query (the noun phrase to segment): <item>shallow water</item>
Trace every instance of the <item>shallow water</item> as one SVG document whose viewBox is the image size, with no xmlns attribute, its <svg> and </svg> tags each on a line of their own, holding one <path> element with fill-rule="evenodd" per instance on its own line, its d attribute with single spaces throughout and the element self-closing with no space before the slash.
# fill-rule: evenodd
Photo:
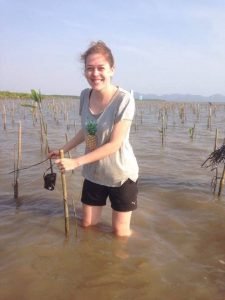
<svg viewBox="0 0 225 300">
<path fill-rule="evenodd" d="M 40 132 L 39 123 L 34 121 L 28 108 L 20 107 L 20 101 L 1 101 L 0 106 L 1 113 L 5 104 L 7 115 L 6 130 L 1 122 L 0 133 L 0 190 L 0 299 L 8 300 L 15 299 L 74 299 L 78 300 L 133 299 L 214 300 L 225 300 L 225 192 L 219 197 L 211 191 L 210 184 L 214 173 L 207 168 L 201 168 L 201 165 L 213 150 L 214 146 L 215 129 L 219 129 L 218 145 L 222 144 L 225 133 L 225 104 L 213 105 L 210 127 L 208 123 L 208 104 L 194 104 L 186 103 L 184 107 L 185 117 L 181 117 L 182 103 L 138 102 L 136 116 L 131 133 L 131 141 L 140 166 L 139 193 L 139 209 L 133 213 L 132 223 L 133 236 L 128 239 L 119 239 L 112 236 L 110 227 L 111 211 L 109 204 L 104 210 L 101 223 L 97 228 L 84 229 L 79 226 L 81 217 L 79 200 L 82 182 L 80 169 L 73 173 L 67 173 L 67 181 L 70 216 L 70 235 L 65 239 L 61 181 L 58 173 L 56 188 L 53 192 L 43 189 L 43 174 L 49 166 L 47 162 L 20 172 L 19 183 L 19 199 L 13 199 L 13 175 L 8 173 L 13 169 L 14 146 L 17 142 L 18 120 L 22 125 L 22 167 L 28 166 L 46 159 L 40 145 Z M 62 100 L 46 101 L 43 108 L 45 120 L 48 124 L 49 146 L 58 148 L 65 142 L 65 132 L 70 138 L 79 127 L 78 101 Z M 160 116 L 166 106 L 168 117 L 166 135 L 162 146 L 160 130 L 162 122 Z M 192 140 L 189 135 L 189 130 L 195 123 L 195 134 Z M 71 153 L 76 156 L 83 151 L 82 147 Z M 75 220 L 73 201 L 75 202 Z"/>
</svg>

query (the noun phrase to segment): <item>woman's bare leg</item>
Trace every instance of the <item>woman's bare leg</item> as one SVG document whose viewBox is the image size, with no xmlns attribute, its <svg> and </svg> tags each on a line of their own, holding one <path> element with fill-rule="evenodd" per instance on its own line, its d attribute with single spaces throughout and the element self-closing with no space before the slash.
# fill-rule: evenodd
<svg viewBox="0 0 225 300">
<path fill-rule="evenodd" d="M 131 219 L 132 211 L 126 212 L 120 212 L 113 210 L 112 211 L 112 228 L 114 233 L 118 236 L 123 237 L 130 236 L 131 234 L 130 223 Z"/>
<path fill-rule="evenodd" d="M 86 227 L 90 226 L 95 225 L 100 221 L 102 210 L 102 206 L 92 206 L 84 204 L 83 203 L 82 209 L 83 215 L 82 226 Z"/>
</svg>

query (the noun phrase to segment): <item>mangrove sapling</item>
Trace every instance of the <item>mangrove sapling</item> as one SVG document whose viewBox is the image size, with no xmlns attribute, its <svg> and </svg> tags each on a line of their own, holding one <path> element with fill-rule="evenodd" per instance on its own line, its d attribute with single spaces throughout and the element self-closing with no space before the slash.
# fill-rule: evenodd
<svg viewBox="0 0 225 300">
<path fill-rule="evenodd" d="M 37 116 L 37 112 L 34 108 L 34 110 L 32 110 L 32 116 L 33 126 L 35 126 L 35 125 L 38 121 Z"/>
<path fill-rule="evenodd" d="M 213 171 L 216 170 L 216 174 L 213 178 L 211 184 L 213 186 L 214 192 L 215 192 L 217 184 L 217 180 L 221 179 L 220 180 L 218 195 L 219 197 L 221 194 L 222 190 L 224 181 L 225 171 L 225 140 L 223 144 L 220 148 L 219 148 L 213 151 L 205 161 L 202 165 L 203 166 L 208 167 L 206 168 L 210 167 L 212 172 Z M 218 175 L 219 171 L 218 170 L 220 164 L 223 165 L 223 169 L 222 173 L 220 177 Z"/>
<path fill-rule="evenodd" d="M 216 168 L 215 171 L 216 173 L 214 179 L 215 179 L 214 182 L 212 180 L 212 184 L 213 192 L 215 193 L 217 185 L 217 181 L 219 176 L 218 175 L 218 168 Z M 216 130 L 216 131 L 214 143 L 214 152 L 217 148 L 218 132 L 218 131 L 217 127 Z M 220 191 L 219 195 L 221 193 Z"/>
<path fill-rule="evenodd" d="M 195 132 L 195 123 L 194 126 L 190 128 L 189 129 L 189 135 L 192 140 L 193 140 Z"/>
<path fill-rule="evenodd" d="M 48 146 L 47 131 L 47 124 L 45 123 L 43 114 L 42 109 L 42 101 L 43 99 L 40 90 L 38 92 L 33 89 L 31 91 L 31 97 L 36 104 L 38 108 L 40 121 L 41 133 L 41 140 L 44 144 L 45 141 L 45 152 L 47 153 Z"/>
</svg>

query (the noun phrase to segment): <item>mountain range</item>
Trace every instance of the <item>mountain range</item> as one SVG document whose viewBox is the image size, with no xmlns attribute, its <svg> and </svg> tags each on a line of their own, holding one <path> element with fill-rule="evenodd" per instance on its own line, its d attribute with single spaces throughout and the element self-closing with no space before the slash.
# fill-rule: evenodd
<svg viewBox="0 0 225 300">
<path fill-rule="evenodd" d="M 180 94 L 176 93 L 172 94 L 165 94 L 161 95 L 151 94 L 145 94 L 138 92 L 134 92 L 134 95 L 135 99 L 152 100 L 159 100 L 170 101 L 189 102 L 225 102 L 225 96 L 220 94 L 215 94 L 210 96 L 206 96 L 189 94 Z"/>
</svg>

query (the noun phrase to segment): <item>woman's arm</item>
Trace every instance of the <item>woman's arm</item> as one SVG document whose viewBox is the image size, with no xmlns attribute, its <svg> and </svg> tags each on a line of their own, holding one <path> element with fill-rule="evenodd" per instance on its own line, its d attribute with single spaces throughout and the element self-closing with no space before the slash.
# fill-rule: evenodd
<svg viewBox="0 0 225 300">
<path fill-rule="evenodd" d="M 115 125 L 111 135 L 110 141 L 107 143 L 94 150 L 93 151 L 86 154 L 77 158 L 71 159 L 66 158 L 62 159 L 57 159 L 55 162 L 58 166 L 61 171 L 66 171 L 71 170 L 80 166 L 100 160 L 107 156 L 108 156 L 112 154 L 118 150 L 121 146 L 123 141 L 126 137 L 131 124 L 131 120 L 121 120 Z M 64 150 L 65 152 L 65 147 Z"/>
</svg>

